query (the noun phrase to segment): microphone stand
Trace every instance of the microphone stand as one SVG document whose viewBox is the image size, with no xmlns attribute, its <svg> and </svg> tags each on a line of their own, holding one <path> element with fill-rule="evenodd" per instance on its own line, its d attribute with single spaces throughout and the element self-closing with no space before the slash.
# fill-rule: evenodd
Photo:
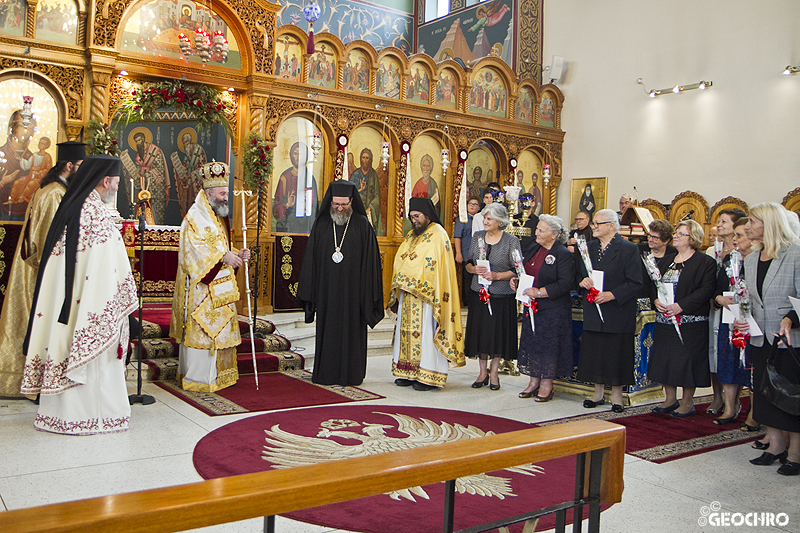
<svg viewBox="0 0 800 533">
<path fill-rule="evenodd" d="M 143 347 L 143 289 L 144 267 L 144 247 L 145 225 L 145 209 L 143 205 L 140 210 L 139 221 L 140 249 L 140 259 L 139 263 L 140 275 L 138 291 L 139 291 L 139 317 L 137 379 L 137 393 L 129 396 L 129 405 L 139 403 L 146 406 L 156 402 L 153 396 L 142 394 L 142 369 Z M 131 210 L 135 213 L 137 205 L 145 201 L 142 201 L 131 204 Z"/>
</svg>

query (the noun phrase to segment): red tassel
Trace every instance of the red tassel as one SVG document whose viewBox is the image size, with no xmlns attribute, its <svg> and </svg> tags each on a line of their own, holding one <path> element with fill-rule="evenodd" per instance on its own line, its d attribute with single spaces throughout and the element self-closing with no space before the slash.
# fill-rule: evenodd
<svg viewBox="0 0 800 533">
<path fill-rule="evenodd" d="M 313 27 L 311 27 L 309 31 L 309 34 L 307 46 L 307 54 L 311 55 L 315 53 L 315 47 L 314 38 Z"/>
<path fill-rule="evenodd" d="M 489 304 L 490 296 L 488 292 L 485 287 L 486 286 L 481 285 L 479 291 L 479 297 L 480 301 L 484 303 Z"/>
<path fill-rule="evenodd" d="M 736 347 L 743 349 L 747 346 L 746 345 L 750 338 L 750 334 L 748 333 L 742 334 L 738 329 L 734 328 L 732 336 L 732 344 Z"/>
</svg>

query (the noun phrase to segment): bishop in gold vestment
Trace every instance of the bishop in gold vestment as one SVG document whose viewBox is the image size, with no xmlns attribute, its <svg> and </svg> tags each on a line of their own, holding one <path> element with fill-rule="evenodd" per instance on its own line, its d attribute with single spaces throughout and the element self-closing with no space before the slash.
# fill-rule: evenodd
<svg viewBox="0 0 800 533">
<path fill-rule="evenodd" d="M 20 391 L 25 360 L 22 350 L 23 340 L 27 329 L 33 295 L 45 240 L 52 221 L 66 190 L 67 181 L 76 171 L 85 157 L 85 143 L 65 142 L 58 144 L 57 164 L 41 179 L 40 187 L 31 198 L 12 263 L 8 287 L 0 318 L 0 397 L 23 397 Z"/>
<path fill-rule="evenodd" d="M 249 258 L 249 250 L 230 250 L 227 221 L 228 207 L 227 203 L 229 170 L 225 163 L 211 162 L 202 166 L 200 171 L 204 186 L 181 224 L 179 260 L 173 303 L 170 336 L 180 343 L 178 376 L 185 390 L 212 392 L 235 384 L 238 379 L 236 348 L 241 342 L 235 302 L 240 298 L 234 270 Z"/>
<path fill-rule="evenodd" d="M 415 390 L 423 391 L 445 386 L 449 366 L 458 367 L 465 366 L 465 359 L 459 295 L 454 258 L 448 235 L 440 223 L 432 202 L 428 199 L 414 197 L 410 199 L 409 216 L 414 227 L 405 238 L 395 257 L 390 307 L 399 303 L 392 369 L 398 386 L 413 386 Z"/>
</svg>

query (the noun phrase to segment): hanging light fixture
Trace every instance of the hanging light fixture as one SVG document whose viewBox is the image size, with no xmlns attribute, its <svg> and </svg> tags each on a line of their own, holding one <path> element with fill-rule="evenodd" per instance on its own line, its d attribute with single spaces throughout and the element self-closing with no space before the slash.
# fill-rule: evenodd
<svg viewBox="0 0 800 533">
<path fill-rule="evenodd" d="M 184 33 L 179 33 L 178 38 L 180 50 L 186 56 L 195 55 L 201 59 L 204 65 L 213 57 L 215 61 L 222 62 L 226 62 L 229 49 L 228 42 L 224 34 L 221 30 L 214 31 L 213 36 L 201 25 L 195 30 L 194 43 L 194 48 L 189 36 Z M 199 18 L 205 21 L 207 27 L 211 26 L 213 10 L 213 0 L 207 6 L 205 0 L 202 3 L 203 15 Z"/>
<path fill-rule="evenodd" d="M 320 107 L 321 106 L 317 105 L 315 111 L 313 122 L 314 131 L 312 132 L 311 147 L 315 162 L 318 157 L 322 147 L 321 136 L 321 123 L 319 129 L 317 129 L 316 120 L 317 116 L 320 111 Z"/>
<path fill-rule="evenodd" d="M 383 141 L 381 145 L 381 153 L 380 157 L 382 164 L 382 169 L 386 170 L 390 158 L 389 149 L 389 143 L 386 139 L 385 132 L 386 128 L 386 124 L 388 121 L 388 116 L 385 116 L 384 121 L 383 127 L 382 136 Z"/>
<path fill-rule="evenodd" d="M 22 117 L 22 125 L 27 128 L 30 124 L 33 116 L 32 104 L 34 99 L 32 95 L 34 87 L 33 70 L 29 59 L 30 53 L 30 46 L 23 52 L 27 56 L 26 59 L 25 70 L 23 74 L 23 80 L 24 84 L 22 97 L 23 101 L 23 105 L 20 114 Z M 27 91 L 27 96 L 24 92 Z"/>
</svg>

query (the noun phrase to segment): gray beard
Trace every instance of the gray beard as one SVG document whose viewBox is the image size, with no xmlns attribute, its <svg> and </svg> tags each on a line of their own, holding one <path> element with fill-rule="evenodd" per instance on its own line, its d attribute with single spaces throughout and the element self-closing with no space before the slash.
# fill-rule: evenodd
<svg viewBox="0 0 800 533">
<path fill-rule="evenodd" d="M 210 201 L 210 204 L 214 212 L 219 216 L 223 218 L 229 216 L 229 207 L 227 202 Z"/>
<path fill-rule="evenodd" d="M 345 225 L 349 220 L 352 214 L 352 207 L 340 214 L 333 209 L 332 208 L 330 213 L 332 221 L 337 225 Z"/>
<path fill-rule="evenodd" d="M 114 191 L 109 191 L 109 192 L 102 194 L 101 195 L 101 199 L 104 204 L 112 204 L 114 201 L 116 192 Z"/>
</svg>

